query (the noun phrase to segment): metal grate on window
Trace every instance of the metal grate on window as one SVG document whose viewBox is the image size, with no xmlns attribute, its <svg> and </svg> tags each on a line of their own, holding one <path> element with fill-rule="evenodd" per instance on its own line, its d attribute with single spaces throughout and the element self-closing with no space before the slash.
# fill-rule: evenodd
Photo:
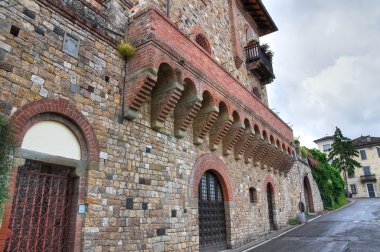
<svg viewBox="0 0 380 252">
<path fill-rule="evenodd" d="M 201 199 L 203 200 L 207 200 L 207 184 L 206 173 L 204 174 L 203 175 L 201 179 Z"/>
<path fill-rule="evenodd" d="M 210 54 L 211 54 L 211 48 L 206 38 L 203 34 L 198 34 L 195 39 L 198 44 Z"/>
</svg>

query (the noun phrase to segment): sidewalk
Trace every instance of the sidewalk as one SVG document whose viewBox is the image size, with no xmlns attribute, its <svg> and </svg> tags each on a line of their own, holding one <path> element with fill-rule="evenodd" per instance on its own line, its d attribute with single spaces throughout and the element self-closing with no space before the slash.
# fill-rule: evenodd
<svg viewBox="0 0 380 252">
<path fill-rule="evenodd" d="M 276 230 L 270 231 L 270 232 L 255 240 L 243 245 L 243 246 L 233 249 L 229 249 L 221 251 L 222 252 L 244 252 L 249 250 L 258 245 L 260 245 L 276 238 L 286 233 L 303 225 L 304 224 L 298 224 L 296 225 L 288 225 L 280 230 Z M 307 222 L 311 221 L 316 218 L 322 215 L 324 213 L 320 213 L 316 214 L 314 213 L 311 215 L 306 216 L 307 220 Z"/>
</svg>

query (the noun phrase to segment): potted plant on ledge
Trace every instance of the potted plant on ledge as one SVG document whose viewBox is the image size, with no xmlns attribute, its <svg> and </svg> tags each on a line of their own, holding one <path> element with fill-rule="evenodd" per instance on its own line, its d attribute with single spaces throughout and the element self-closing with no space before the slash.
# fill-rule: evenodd
<svg viewBox="0 0 380 252">
<path fill-rule="evenodd" d="M 249 40 L 247 44 L 247 47 L 254 46 L 257 44 L 259 44 L 259 40 L 255 38 L 254 38 L 250 40 Z"/>
</svg>

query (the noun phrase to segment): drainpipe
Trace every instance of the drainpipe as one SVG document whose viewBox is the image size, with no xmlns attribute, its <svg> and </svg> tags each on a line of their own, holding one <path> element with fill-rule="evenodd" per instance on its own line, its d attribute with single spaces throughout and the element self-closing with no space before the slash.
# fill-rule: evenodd
<svg viewBox="0 0 380 252">
<path fill-rule="evenodd" d="M 167 0 L 167 17 L 170 18 L 170 13 L 172 1 L 171 0 Z"/>
</svg>

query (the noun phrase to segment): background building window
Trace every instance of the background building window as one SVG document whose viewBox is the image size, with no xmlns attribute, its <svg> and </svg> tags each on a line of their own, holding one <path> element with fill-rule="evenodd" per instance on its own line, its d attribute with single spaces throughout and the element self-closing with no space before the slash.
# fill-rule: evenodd
<svg viewBox="0 0 380 252">
<path fill-rule="evenodd" d="M 211 54 L 211 48 L 206 37 L 202 34 L 198 34 L 195 39 L 198 44 L 205 50 L 210 54 Z"/>
<path fill-rule="evenodd" d="M 367 159 L 366 152 L 365 150 L 360 150 L 360 155 L 362 160 L 366 160 Z"/>
<path fill-rule="evenodd" d="M 370 166 L 363 166 L 363 171 L 365 176 L 367 176 L 371 175 L 371 173 Z"/>
<path fill-rule="evenodd" d="M 325 152 L 330 151 L 331 147 L 331 144 L 324 144 L 323 147 L 323 151 Z"/>
<path fill-rule="evenodd" d="M 379 158 L 380 156 L 380 147 L 377 147 L 377 152 Z"/>
<path fill-rule="evenodd" d="M 252 187 L 249 189 L 250 203 L 257 203 L 257 190 L 255 188 Z"/>
<path fill-rule="evenodd" d="M 356 184 L 352 184 L 350 185 L 351 189 L 351 193 L 353 194 L 357 194 Z"/>
</svg>

